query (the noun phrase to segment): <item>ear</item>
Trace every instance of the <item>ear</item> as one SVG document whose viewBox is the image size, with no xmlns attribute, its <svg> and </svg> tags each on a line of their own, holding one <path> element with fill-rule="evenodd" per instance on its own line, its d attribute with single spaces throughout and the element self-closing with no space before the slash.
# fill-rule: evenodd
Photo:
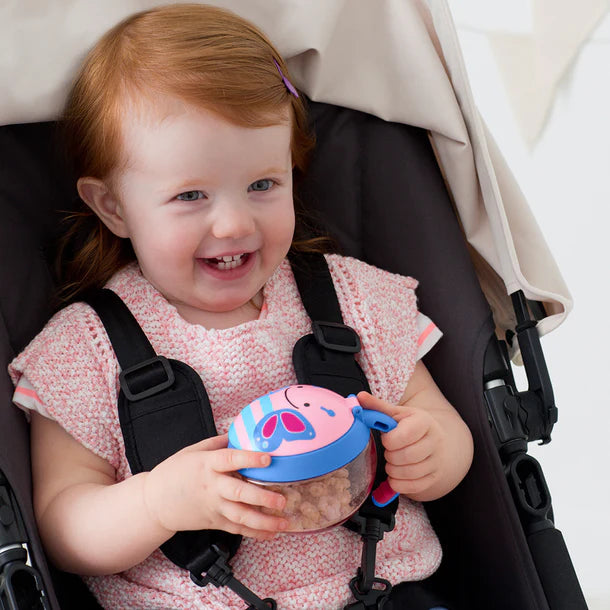
<svg viewBox="0 0 610 610">
<path fill-rule="evenodd" d="M 120 202 L 116 196 L 111 191 L 106 183 L 98 179 L 90 177 L 82 177 L 77 182 L 77 189 L 80 196 L 85 202 L 104 223 L 112 233 L 121 238 L 128 238 L 129 234 L 126 224 L 122 215 L 122 210 Z"/>
</svg>

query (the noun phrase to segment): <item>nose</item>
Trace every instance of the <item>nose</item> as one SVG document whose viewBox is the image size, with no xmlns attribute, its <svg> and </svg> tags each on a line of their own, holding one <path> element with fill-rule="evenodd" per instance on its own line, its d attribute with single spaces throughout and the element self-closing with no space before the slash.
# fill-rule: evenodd
<svg viewBox="0 0 610 610">
<path fill-rule="evenodd" d="M 233 199 L 230 201 L 226 200 L 218 203 L 215 211 L 212 228 L 212 233 L 215 238 L 220 239 L 237 239 L 246 237 L 255 231 L 255 223 L 253 215 L 247 203 Z"/>
</svg>

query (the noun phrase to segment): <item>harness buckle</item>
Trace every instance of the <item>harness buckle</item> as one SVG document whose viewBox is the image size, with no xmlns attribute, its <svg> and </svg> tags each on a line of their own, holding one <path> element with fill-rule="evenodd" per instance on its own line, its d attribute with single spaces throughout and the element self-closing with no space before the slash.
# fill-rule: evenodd
<svg viewBox="0 0 610 610">
<path fill-rule="evenodd" d="M 352 592 L 357 601 L 345 607 L 345 610 L 367 610 L 371 608 L 381 609 L 385 604 L 385 600 L 392 590 L 392 586 L 389 581 L 375 576 L 376 549 L 377 543 L 383 539 L 384 533 L 392 530 L 395 523 L 394 515 L 389 509 L 377 511 L 379 516 L 355 514 L 350 521 L 350 529 L 360 534 L 363 539 L 361 565 L 358 569 L 355 577 L 351 579 L 349 585 Z"/>
<path fill-rule="evenodd" d="M 230 553 L 220 549 L 217 545 L 212 545 L 210 550 L 216 554 L 216 558 L 212 564 L 208 567 L 205 573 L 198 576 L 194 571 L 189 570 L 191 580 L 201 588 L 211 583 L 217 587 L 225 586 L 233 576 L 232 568 L 227 562 Z"/>
<path fill-rule="evenodd" d="M 355 354 L 361 350 L 361 342 L 358 333 L 352 328 L 344 324 L 332 322 L 320 321 L 313 321 L 312 326 L 313 334 L 318 343 L 325 348 L 336 351 Z"/>
<path fill-rule="evenodd" d="M 360 567 L 356 576 L 350 580 L 349 585 L 351 591 L 357 601 L 345 606 L 344 610 L 367 610 L 371 608 L 382 610 L 392 589 L 391 583 L 387 580 L 380 578 L 374 578 L 371 584 L 371 588 L 364 592 L 360 590 L 359 586 L 362 576 Z"/>
<path fill-rule="evenodd" d="M 395 524 L 395 513 L 385 506 L 378 508 L 374 515 L 359 514 L 358 512 L 352 516 L 345 525 L 351 530 L 367 538 L 375 538 L 379 541 L 381 541 L 385 532 L 393 531 Z"/>
<path fill-rule="evenodd" d="M 222 549 L 213 543 L 206 551 L 202 559 L 203 563 L 209 564 L 205 570 L 205 574 L 198 575 L 199 569 L 194 566 L 186 566 L 189 570 L 191 580 L 201 588 L 211 583 L 217 587 L 227 586 L 248 604 L 246 610 L 277 610 L 277 605 L 275 600 L 271 598 L 261 599 L 233 575 L 232 567 L 228 564 L 229 552 Z M 213 557 L 213 562 L 209 562 Z"/>
<path fill-rule="evenodd" d="M 172 386 L 175 380 L 174 373 L 168 360 L 163 356 L 156 356 L 156 357 L 143 361 L 122 371 L 119 376 L 120 386 L 127 399 L 133 402 L 143 399 L 158 393 Z M 132 389 L 134 385 L 144 386 L 144 389 L 137 391 Z"/>
</svg>

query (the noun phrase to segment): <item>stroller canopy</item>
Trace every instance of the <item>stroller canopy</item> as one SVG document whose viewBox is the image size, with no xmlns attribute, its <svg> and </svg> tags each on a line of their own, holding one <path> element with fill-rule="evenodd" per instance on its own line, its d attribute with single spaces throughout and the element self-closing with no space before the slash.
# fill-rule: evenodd
<svg viewBox="0 0 610 610">
<path fill-rule="evenodd" d="M 207 2 L 237 11 L 267 32 L 289 64 L 296 85 L 311 99 L 363 111 L 385 120 L 412 125 L 427 129 L 473 257 L 481 285 L 492 308 L 496 325 L 500 333 L 515 325 L 509 294 L 521 289 L 528 299 L 544 302 L 546 314 L 537 324 L 540 335 L 550 331 L 562 322 L 572 308 L 571 296 L 521 191 L 487 131 L 473 101 L 449 8 L 444 0 L 253 0 L 211 0 Z M 75 1 L 55 5 L 39 0 L 7 4 L 0 11 L 0 89 L 0 125 L 57 119 L 75 70 L 85 53 L 103 32 L 128 15 L 166 2 L 147 0 L 113 0 L 102 5 Z"/>
</svg>

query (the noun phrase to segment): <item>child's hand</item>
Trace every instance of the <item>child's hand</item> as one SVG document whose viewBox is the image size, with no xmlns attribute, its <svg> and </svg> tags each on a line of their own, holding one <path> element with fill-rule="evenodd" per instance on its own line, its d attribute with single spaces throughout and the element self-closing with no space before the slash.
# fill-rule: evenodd
<svg viewBox="0 0 610 610">
<path fill-rule="evenodd" d="M 366 392 L 360 392 L 357 396 L 358 400 L 363 408 L 377 410 L 394 418 L 398 424 L 396 428 L 380 436 L 385 449 L 386 469 L 390 486 L 397 492 L 417 500 L 424 495 L 436 484 L 443 473 L 443 469 L 446 458 L 446 434 L 437 419 L 427 410 L 416 407 L 393 405 Z"/>
<path fill-rule="evenodd" d="M 288 526 L 288 521 L 284 518 L 264 514 L 259 508 L 284 509 L 285 499 L 281 494 L 270 491 L 231 475 L 237 470 L 248 467 L 267 467 L 270 463 L 270 456 L 264 453 L 227 448 L 227 434 L 205 440 L 181 450 L 161 463 L 150 472 L 144 487 L 145 503 L 152 517 L 164 528 L 173 533 L 183 530 L 217 529 L 241 535 L 263 539 L 268 539 Z"/>
</svg>

